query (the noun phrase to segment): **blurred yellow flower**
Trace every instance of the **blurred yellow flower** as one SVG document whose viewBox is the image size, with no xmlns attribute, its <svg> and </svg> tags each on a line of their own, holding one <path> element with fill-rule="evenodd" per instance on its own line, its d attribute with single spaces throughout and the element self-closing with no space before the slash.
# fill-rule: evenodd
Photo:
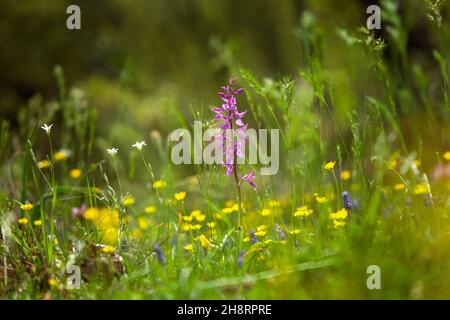
<svg viewBox="0 0 450 320">
<path fill-rule="evenodd" d="M 26 204 L 22 204 L 20 205 L 20 209 L 24 210 L 25 211 L 30 211 L 34 206 L 33 204 L 27 203 Z"/>
<path fill-rule="evenodd" d="M 222 220 L 223 217 L 222 216 L 220 213 L 216 213 L 215 216 L 217 220 Z"/>
<path fill-rule="evenodd" d="M 135 204 L 135 198 L 132 196 L 127 196 L 123 201 L 124 206 L 131 206 Z"/>
<path fill-rule="evenodd" d="M 271 210 L 266 208 L 264 208 L 263 210 L 262 208 L 261 215 L 265 217 L 270 215 L 271 214 Z"/>
<path fill-rule="evenodd" d="M 397 191 L 399 191 L 405 189 L 406 185 L 405 187 L 405 184 L 401 183 L 397 183 L 394 185 L 394 189 Z"/>
<path fill-rule="evenodd" d="M 201 215 L 195 215 L 195 219 L 199 222 L 203 222 L 205 220 L 206 216 L 203 214 L 199 214 Z"/>
<path fill-rule="evenodd" d="M 112 246 L 108 245 L 102 248 L 102 252 L 111 254 L 115 252 L 115 248 Z"/>
<path fill-rule="evenodd" d="M 200 210 L 193 210 L 192 212 L 191 210 L 191 215 L 194 217 L 196 217 L 202 214 Z"/>
<path fill-rule="evenodd" d="M 446 151 L 443 155 L 443 158 L 446 160 L 450 160 L 450 151 Z"/>
<path fill-rule="evenodd" d="M 152 214 L 156 212 L 157 211 L 157 207 L 155 206 L 149 206 L 144 209 L 144 211 L 148 214 Z"/>
<path fill-rule="evenodd" d="M 297 208 L 294 214 L 295 217 L 305 217 L 311 215 L 313 212 L 313 210 L 308 208 L 307 206 L 304 206 Z"/>
<path fill-rule="evenodd" d="M 296 235 L 300 233 L 300 230 L 298 229 L 293 229 L 295 230 L 290 230 L 289 233 L 293 235 Z"/>
<path fill-rule="evenodd" d="M 280 201 L 276 200 L 271 200 L 268 202 L 269 206 L 269 207 L 273 208 L 280 207 L 281 204 Z"/>
<path fill-rule="evenodd" d="M 193 218 L 193 216 L 191 215 L 187 216 L 184 216 L 182 217 L 183 221 L 187 222 L 191 222 Z"/>
<path fill-rule="evenodd" d="M 132 230 L 131 233 L 132 237 L 136 239 L 140 239 L 142 236 L 142 231 L 140 229 L 136 228 Z"/>
<path fill-rule="evenodd" d="M 333 221 L 334 225 L 335 228 L 339 228 L 345 226 L 346 222 L 345 221 L 335 220 Z"/>
<path fill-rule="evenodd" d="M 42 225 L 42 221 L 40 220 L 35 220 L 34 223 L 35 226 L 41 226 Z"/>
<path fill-rule="evenodd" d="M 49 278 L 48 281 L 48 283 L 50 287 L 54 287 L 58 285 L 58 281 L 57 280 L 53 278 Z"/>
<path fill-rule="evenodd" d="M 84 218 L 91 221 L 96 227 L 100 233 L 101 239 L 104 244 L 116 245 L 119 235 L 119 213 L 117 210 L 108 208 L 88 208 L 84 214 Z"/>
<path fill-rule="evenodd" d="M 332 213 L 329 216 L 329 218 L 334 220 L 339 219 L 344 220 L 342 219 L 346 219 L 348 215 L 348 211 L 344 208 L 341 208 L 343 209 L 336 211 L 338 212 Z"/>
<path fill-rule="evenodd" d="M 192 244 L 187 244 L 189 245 L 184 246 L 184 248 L 186 251 L 193 252 L 194 248 Z"/>
<path fill-rule="evenodd" d="M 203 248 L 208 249 L 212 247 L 213 247 L 213 245 L 210 241 L 206 236 L 202 234 L 203 235 L 201 235 L 197 238 Z"/>
<path fill-rule="evenodd" d="M 257 227 L 257 231 L 266 231 L 267 229 L 267 225 L 261 225 Z"/>
<path fill-rule="evenodd" d="M 327 170 L 333 170 L 336 163 L 335 161 L 331 161 L 333 162 L 329 162 L 324 165 L 324 169 Z"/>
<path fill-rule="evenodd" d="M 55 161 L 62 161 L 68 159 L 70 157 L 71 153 L 69 150 L 64 150 L 64 149 L 55 153 L 54 156 Z"/>
<path fill-rule="evenodd" d="M 207 225 L 209 228 L 215 228 L 216 224 L 213 220 L 212 222 L 208 222 Z"/>
<path fill-rule="evenodd" d="M 74 179 L 78 179 L 81 176 L 82 172 L 80 169 L 75 168 L 75 169 L 70 170 L 69 175 L 70 173 L 70 177 Z"/>
<path fill-rule="evenodd" d="M 340 173 L 340 177 L 342 180 L 346 180 L 350 179 L 351 175 L 350 171 L 349 170 L 345 170 Z"/>
<path fill-rule="evenodd" d="M 18 218 L 18 223 L 24 225 L 28 224 L 28 218 L 20 218 L 19 220 Z"/>
<path fill-rule="evenodd" d="M 414 188 L 414 193 L 418 195 L 423 194 L 429 193 L 428 192 L 428 188 L 426 184 L 417 184 Z"/>
<path fill-rule="evenodd" d="M 153 183 L 153 187 L 156 189 L 162 189 L 166 187 L 167 185 L 166 181 L 162 180 L 158 180 Z"/>
<path fill-rule="evenodd" d="M 266 231 L 258 231 L 254 233 L 256 236 L 260 237 L 264 237 L 267 233 Z"/>
<path fill-rule="evenodd" d="M 138 225 L 140 229 L 144 230 L 148 228 L 150 224 L 148 220 L 142 217 L 139 217 L 137 221 Z"/>
<path fill-rule="evenodd" d="M 175 195 L 174 196 L 177 201 L 182 201 L 184 200 L 186 196 L 186 192 L 182 191 L 182 192 L 175 193 Z"/>
<path fill-rule="evenodd" d="M 37 167 L 40 169 L 48 168 L 50 166 L 50 162 L 47 160 L 41 160 L 43 161 L 38 161 L 37 163 Z"/>
<path fill-rule="evenodd" d="M 327 202 L 328 201 L 326 197 L 324 196 L 320 196 L 316 193 L 315 192 L 314 196 L 317 203 L 322 204 Z"/>
</svg>

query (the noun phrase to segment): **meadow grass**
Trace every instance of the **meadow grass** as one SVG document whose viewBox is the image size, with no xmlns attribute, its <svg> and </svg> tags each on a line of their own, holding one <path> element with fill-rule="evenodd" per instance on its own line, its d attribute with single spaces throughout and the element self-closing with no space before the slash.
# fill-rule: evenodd
<svg viewBox="0 0 450 320">
<path fill-rule="evenodd" d="M 323 61 L 324 50 L 321 30 L 310 13 L 304 13 L 297 30 L 305 64 L 296 74 L 261 79 L 222 51 L 221 60 L 245 91 L 237 98 L 240 109 L 247 109 L 246 120 L 253 129 L 274 128 L 280 130 L 280 172 L 273 176 L 257 176 L 257 190 L 243 183 L 236 193 L 234 178 L 225 175 L 222 166 L 193 165 L 183 170 L 171 162 L 171 145 L 159 131 L 152 131 L 145 145 L 131 147 L 135 141 L 130 138 L 129 149 L 114 150 L 107 138 L 97 135 L 96 126 L 103 115 L 87 105 L 88 98 L 82 90 L 68 87 L 61 67 L 54 68 L 59 94 L 58 101 L 45 102 L 35 97 L 18 117 L 19 125 L 13 129 L 7 121 L 2 121 L 0 136 L 0 202 L 1 236 L 0 297 L 17 299 L 348 299 L 437 299 L 450 297 L 449 213 L 450 165 L 448 74 L 445 31 L 438 5 L 427 1 L 424 8 L 442 44 L 432 52 L 440 76 L 432 78 L 424 67 L 408 58 L 404 34 L 408 32 L 390 1 L 384 1 L 390 46 L 365 28 L 354 30 L 338 29 L 337 34 L 349 60 L 342 62 L 345 75 L 355 92 L 343 92 L 342 75 L 330 73 Z M 221 104 L 219 98 L 206 104 L 191 105 L 191 117 L 171 106 L 162 111 L 181 127 L 192 130 L 191 119 L 210 123 L 213 117 L 210 106 Z M 368 290 L 366 268 L 375 264 L 381 269 L 381 290 Z M 68 289 L 68 266 L 80 267 L 82 281 L 79 289 Z M 352 104 L 345 111 L 335 106 L 342 104 L 343 95 L 351 96 Z M 343 191 L 353 199 L 350 210 L 342 199 Z M 244 172 L 257 170 L 259 166 L 241 165 Z M 355 69 L 352 61 L 365 61 L 364 68 Z"/>
</svg>

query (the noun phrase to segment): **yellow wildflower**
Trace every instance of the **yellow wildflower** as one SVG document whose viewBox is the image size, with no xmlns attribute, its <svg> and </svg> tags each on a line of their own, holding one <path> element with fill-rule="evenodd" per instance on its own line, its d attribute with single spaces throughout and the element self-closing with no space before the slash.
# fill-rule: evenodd
<svg viewBox="0 0 450 320">
<path fill-rule="evenodd" d="M 140 229 L 144 230 L 148 228 L 150 224 L 148 220 L 142 217 L 139 217 L 137 221 L 138 225 Z"/>
<path fill-rule="evenodd" d="M 306 216 L 304 217 L 311 215 L 313 212 L 313 210 L 308 208 L 307 206 L 304 206 L 297 208 L 294 214 L 295 217 L 301 217 Z"/>
<path fill-rule="evenodd" d="M 135 198 L 132 196 L 127 196 L 123 201 L 124 206 L 131 206 L 135 204 Z"/>
<path fill-rule="evenodd" d="M 419 184 L 414 187 L 414 193 L 418 195 L 428 193 L 428 189 L 427 185 L 423 184 Z"/>
<path fill-rule="evenodd" d="M 397 183 L 394 185 L 394 189 L 397 191 L 399 191 L 405 189 L 406 185 L 405 187 L 405 184 L 401 183 Z"/>
<path fill-rule="evenodd" d="M 450 160 L 450 151 L 446 151 L 443 156 L 444 159 L 446 160 Z"/>
<path fill-rule="evenodd" d="M 105 244 L 112 245 L 116 244 L 119 238 L 119 232 L 118 228 L 108 228 L 110 229 L 106 229 L 102 236 L 102 242 Z"/>
<path fill-rule="evenodd" d="M 203 222 L 205 220 L 206 216 L 203 214 L 199 214 L 201 215 L 195 215 L 195 219 L 199 222 Z"/>
<path fill-rule="evenodd" d="M 263 210 L 262 208 L 261 215 L 265 217 L 265 216 L 269 216 L 271 214 L 271 210 L 266 208 L 264 208 Z"/>
<path fill-rule="evenodd" d="M 142 236 L 142 231 L 140 229 L 136 228 L 132 230 L 131 233 L 132 237 L 136 239 L 140 239 Z"/>
<path fill-rule="evenodd" d="M 166 187 L 167 185 L 166 181 L 162 180 L 158 180 L 153 183 L 153 187 L 156 189 L 162 189 Z"/>
<path fill-rule="evenodd" d="M 175 195 L 174 196 L 177 201 L 182 201 L 184 200 L 186 196 L 186 192 L 182 191 L 182 192 L 175 193 Z"/>
<path fill-rule="evenodd" d="M 193 217 L 194 216 L 190 215 L 188 216 L 184 216 L 182 217 L 183 221 L 190 222 L 192 221 Z"/>
<path fill-rule="evenodd" d="M 293 235 L 296 235 L 300 233 L 300 230 L 298 229 L 293 229 L 295 230 L 290 230 L 289 233 Z"/>
<path fill-rule="evenodd" d="M 222 220 L 223 217 L 222 216 L 220 213 L 216 213 L 215 216 L 217 220 Z"/>
<path fill-rule="evenodd" d="M 261 225 L 257 227 L 257 231 L 266 231 L 267 229 L 267 225 Z"/>
<path fill-rule="evenodd" d="M 71 178 L 76 179 L 77 179 L 81 176 L 82 172 L 80 169 L 75 168 L 75 169 L 70 170 L 70 174 L 69 172 Z"/>
<path fill-rule="evenodd" d="M 318 202 L 316 203 L 322 204 L 327 202 L 327 198 L 324 196 L 320 196 L 316 193 L 314 194 L 315 200 Z"/>
<path fill-rule="evenodd" d="M 115 248 L 112 246 L 108 245 L 102 248 L 102 252 L 112 254 L 115 252 Z"/>
<path fill-rule="evenodd" d="M 333 162 L 329 162 L 324 165 L 324 169 L 327 170 L 333 170 L 336 163 L 335 161 L 331 161 Z"/>
<path fill-rule="evenodd" d="M 335 228 L 339 228 L 345 226 L 346 222 L 345 221 L 335 220 L 333 221 L 334 225 Z"/>
<path fill-rule="evenodd" d="M 348 213 L 347 209 L 343 208 L 342 209 L 337 211 L 338 212 L 332 213 L 329 215 L 330 219 L 337 220 L 335 219 L 340 219 L 342 220 L 347 218 L 348 214 Z"/>
<path fill-rule="evenodd" d="M 61 161 L 65 160 L 69 158 L 71 153 L 70 152 L 69 150 L 64 150 L 64 149 L 55 153 L 54 156 L 55 161 Z"/>
<path fill-rule="evenodd" d="M 229 208 L 233 207 L 235 204 L 234 200 L 228 200 L 225 202 L 225 206 Z"/>
<path fill-rule="evenodd" d="M 198 216 L 202 214 L 200 210 L 193 210 L 192 212 L 191 210 L 191 215 L 194 217 Z"/>
<path fill-rule="evenodd" d="M 48 281 L 48 283 L 50 287 L 54 287 L 58 285 L 58 281 L 57 280 L 53 278 L 49 278 Z"/>
<path fill-rule="evenodd" d="M 25 211 L 30 211 L 34 206 L 33 204 L 28 203 L 20 205 L 20 209 L 24 210 Z"/>
<path fill-rule="evenodd" d="M 189 245 L 184 246 L 184 248 L 186 251 L 193 252 L 194 247 L 193 246 L 192 244 L 187 244 Z"/>
<path fill-rule="evenodd" d="M 213 247 L 213 245 L 210 241 L 206 236 L 202 234 L 203 235 L 201 235 L 197 238 L 198 240 L 201 244 L 203 248 L 208 249 L 212 247 Z"/>
<path fill-rule="evenodd" d="M 350 171 L 349 170 L 345 170 L 340 173 L 340 178 L 345 181 L 346 180 L 350 179 L 351 175 Z"/>
<path fill-rule="evenodd" d="M 267 233 L 267 231 L 262 230 L 260 231 L 254 232 L 254 236 L 255 235 L 259 237 L 264 237 Z"/>
<path fill-rule="evenodd" d="M 213 220 L 212 222 L 208 222 L 207 225 L 208 227 L 212 229 L 213 228 L 215 228 L 216 224 Z"/>
<path fill-rule="evenodd" d="M 152 214 L 156 212 L 157 211 L 157 207 L 155 206 L 149 206 L 144 209 L 144 211 L 148 214 Z"/>
<path fill-rule="evenodd" d="M 49 167 L 50 166 L 50 162 L 47 160 L 41 160 L 43 161 L 38 161 L 37 163 L 37 167 L 40 169 L 44 169 Z"/>
<path fill-rule="evenodd" d="M 42 221 L 40 220 L 35 220 L 34 223 L 35 226 L 41 226 L 42 225 Z"/>
<path fill-rule="evenodd" d="M 269 202 L 268 201 L 269 207 L 273 208 L 280 207 L 281 203 L 280 205 L 280 201 L 276 200 L 271 200 Z"/>
<path fill-rule="evenodd" d="M 28 224 L 28 218 L 20 218 L 19 220 L 18 218 L 18 223 L 24 225 Z"/>
<path fill-rule="evenodd" d="M 243 237 L 243 242 L 249 242 L 250 240 L 250 238 L 249 237 L 245 237 L 244 239 Z"/>
</svg>

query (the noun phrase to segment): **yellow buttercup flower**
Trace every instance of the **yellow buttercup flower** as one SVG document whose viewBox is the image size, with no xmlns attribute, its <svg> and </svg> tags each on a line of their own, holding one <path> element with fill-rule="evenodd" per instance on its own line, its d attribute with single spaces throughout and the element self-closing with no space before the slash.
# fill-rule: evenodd
<svg viewBox="0 0 450 320">
<path fill-rule="evenodd" d="M 34 206 L 33 204 L 27 203 L 25 204 L 20 205 L 20 208 L 25 211 L 30 211 Z"/>
<path fill-rule="evenodd" d="M 162 189 L 166 187 L 167 185 L 166 181 L 162 180 L 158 180 L 153 183 L 153 187 L 156 189 Z"/>
<path fill-rule="evenodd" d="M 405 189 L 406 185 L 405 187 L 405 184 L 401 183 L 397 183 L 394 185 L 394 189 L 397 191 L 399 191 Z"/>
<path fill-rule="evenodd" d="M 191 213 L 192 216 L 195 217 L 196 217 L 202 214 L 200 210 L 193 210 Z"/>
<path fill-rule="evenodd" d="M 41 226 L 42 225 L 42 221 L 40 220 L 35 220 L 34 223 L 35 226 Z"/>
<path fill-rule="evenodd" d="M 305 217 L 311 215 L 313 212 L 313 210 L 308 208 L 307 206 L 304 206 L 297 208 L 294 214 L 295 217 Z"/>
<path fill-rule="evenodd" d="M 135 198 L 132 196 L 127 196 L 123 201 L 124 206 L 131 206 L 135 204 Z"/>
<path fill-rule="evenodd" d="M 450 151 L 446 151 L 443 155 L 443 158 L 446 160 L 450 160 Z"/>
<path fill-rule="evenodd" d="M 340 178 L 345 181 L 346 180 L 350 179 L 351 175 L 350 171 L 349 170 L 345 170 L 340 173 Z"/>
<path fill-rule="evenodd" d="M 293 235 L 296 235 L 300 233 L 300 230 L 298 229 L 293 229 L 295 230 L 290 230 L 289 233 Z"/>
<path fill-rule="evenodd" d="M 196 215 L 195 218 L 198 222 L 203 222 L 205 220 L 206 216 L 203 214 L 199 214 L 201 215 Z"/>
<path fill-rule="evenodd" d="M 346 222 L 346 221 L 335 220 L 333 221 L 334 225 L 335 228 L 339 228 L 345 226 Z"/>
<path fill-rule="evenodd" d="M 148 228 L 150 224 L 148 220 L 142 217 L 139 217 L 137 221 L 138 225 L 140 229 L 144 230 Z"/>
<path fill-rule="evenodd" d="M 187 216 L 184 216 L 182 217 L 183 221 L 187 222 L 191 222 L 193 218 L 193 216 L 191 215 Z"/>
<path fill-rule="evenodd" d="M 328 201 L 326 197 L 324 196 L 320 196 L 316 193 L 315 192 L 314 196 L 317 203 L 322 204 L 327 202 Z"/>
<path fill-rule="evenodd" d="M 348 215 L 348 211 L 344 208 L 341 208 L 343 209 L 336 211 L 338 212 L 332 213 L 329 215 L 330 219 L 337 220 L 335 219 L 339 219 L 341 220 L 346 219 Z"/>
<path fill-rule="evenodd" d="M 254 232 L 254 236 L 255 235 L 259 237 L 264 237 L 267 233 L 268 232 L 261 230 L 263 231 L 260 231 Z"/>
<path fill-rule="evenodd" d="M 195 247 L 191 244 L 187 244 L 189 245 L 184 246 L 184 248 L 186 251 L 193 252 L 194 248 Z"/>
<path fill-rule="evenodd" d="M 215 228 L 216 224 L 213 220 L 212 222 L 208 222 L 207 225 L 208 227 L 212 229 L 213 228 Z"/>
<path fill-rule="evenodd" d="M 18 223 L 24 225 L 28 224 L 28 218 L 20 218 L 19 220 L 18 218 Z"/>
<path fill-rule="evenodd" d="M 215 216 L 217 220 L 222 220 L 223 216 L 222 218 L 222 214 L 218 213 L 216 213 Z"/>
<path fill-rule="evenodd" d="M 213 245 L 210 241 L 206 236 L 202 234 L 203 235 L 201 235 L 197 238 L 203 248 L 208 249 L 212 247 L 213 247 Z"/>
<path fill-rule="evenodd" d="M 68 159 L 70 157 L 71 153 L 69 150 L 64 150 L 64 149 L 55 153 L 54 156 L 55 161 L 62 161 Z"/>
<path fill-rule="evenodd" d="M 102 252 L 111 254 L 115 252 L 115 248 L 112 246 L 108 245 L 102 248 Z"/>
<path fill-rule="evenodd" d="M 57 280 L 53 278 L 49 278 L 48 281 L 48 283 L 50 287 L 54 287 L 58 285 L 58 281 Z"/>
<path fill-rule="evenodd" d="M 175 195 L 174 196 L 177 201 L 182 201 L 184 200 L 186 196 L 186 192 L 182 191 L 182 192 L 175 193 Z"/>
<path fill-rule="evenodd" d="M 335 161 L 331 161 L 333 162 L 329 162 L 324 165 L 324 169 L 327 170 L 333 170 L 336 163 Z"/>
<path fill-rule="evenodd" d="M 419 184 L 414 187 L 414 193 L 418 195 L 423 194 L 429 193 L 428 192 L 428 188 L 426 184 Z"/>
<path fill-rule="evenodd" d="M 266 231 L 267 229 L 267 225 L 261 225 L 257 227 L 257 231 Z"/>
<path fill-rule="evenodd" d="M 271 214 L 271 210 L 266 208 L 264 208 L 263 210 L 262 208 L 261 215 L 265 217 L 265 216 L 269 216 Z"/>
<path fill-rule="evenodd" d="M 69 174 L 71 178 L 76 179 L 77 179 L 81 176 L 82 172 L 80 169 L 75 168 L 75 169 L 70 170 Z"/>
<path fill-rule="evenodd" d="M 41 160 L 43 161 L 38 161 L 37 163 L 37 167 L 40 169 L 44 169 L 49 167 L 50 166 L 50 162 L 47 160 Z"/>
<path fill-rule="evenodd" d="M 99 232 L 101 237 L 101 241 L 105 244 L 114 245 L 117 243 L 119 236 L 119 213 L 117 210 L 108 208 L 88 208 L 84 214 L 84 218 L 91 221 L 95 225 Z"/>
<path fill-rule="evenodd" d="M 156 212 L 157 211 L 157 207 L 155 206 L 149 206 L 144 209 L 144 211 L 148 214 L 152 214 Z"/>
</svg>

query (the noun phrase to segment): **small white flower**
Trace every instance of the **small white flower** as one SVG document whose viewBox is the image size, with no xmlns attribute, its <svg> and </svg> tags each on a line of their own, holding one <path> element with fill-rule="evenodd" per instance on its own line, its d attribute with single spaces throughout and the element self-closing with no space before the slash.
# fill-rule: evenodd
<svg viewBox="0 0 450 320">
<path fill-rule="evenodd" d="M 145 141 L 139 141 L 141 142 L 137 142 L 133 145 L 131 146 L 136 148 L 140 151 L 141 151 L 143 146 L 147 146 L 146 145 Z"/>
<path fill-rule="evenodd" d="M 114 148 L 108 149 L 107 148 L 107 152 L 112 156 L 115 156 L 117 154 L 118 150 L 119 149 L 112 147 Z"/>
<path fill-rule="evenodd" d="M 47 135 L 49 135 L 52 127 L 53 125 L 54 124 L 50 124 L 49 126 L 46 124 L 45 124 L 42 126 L 40 127 L 45 131 Z"/>
</svg>

